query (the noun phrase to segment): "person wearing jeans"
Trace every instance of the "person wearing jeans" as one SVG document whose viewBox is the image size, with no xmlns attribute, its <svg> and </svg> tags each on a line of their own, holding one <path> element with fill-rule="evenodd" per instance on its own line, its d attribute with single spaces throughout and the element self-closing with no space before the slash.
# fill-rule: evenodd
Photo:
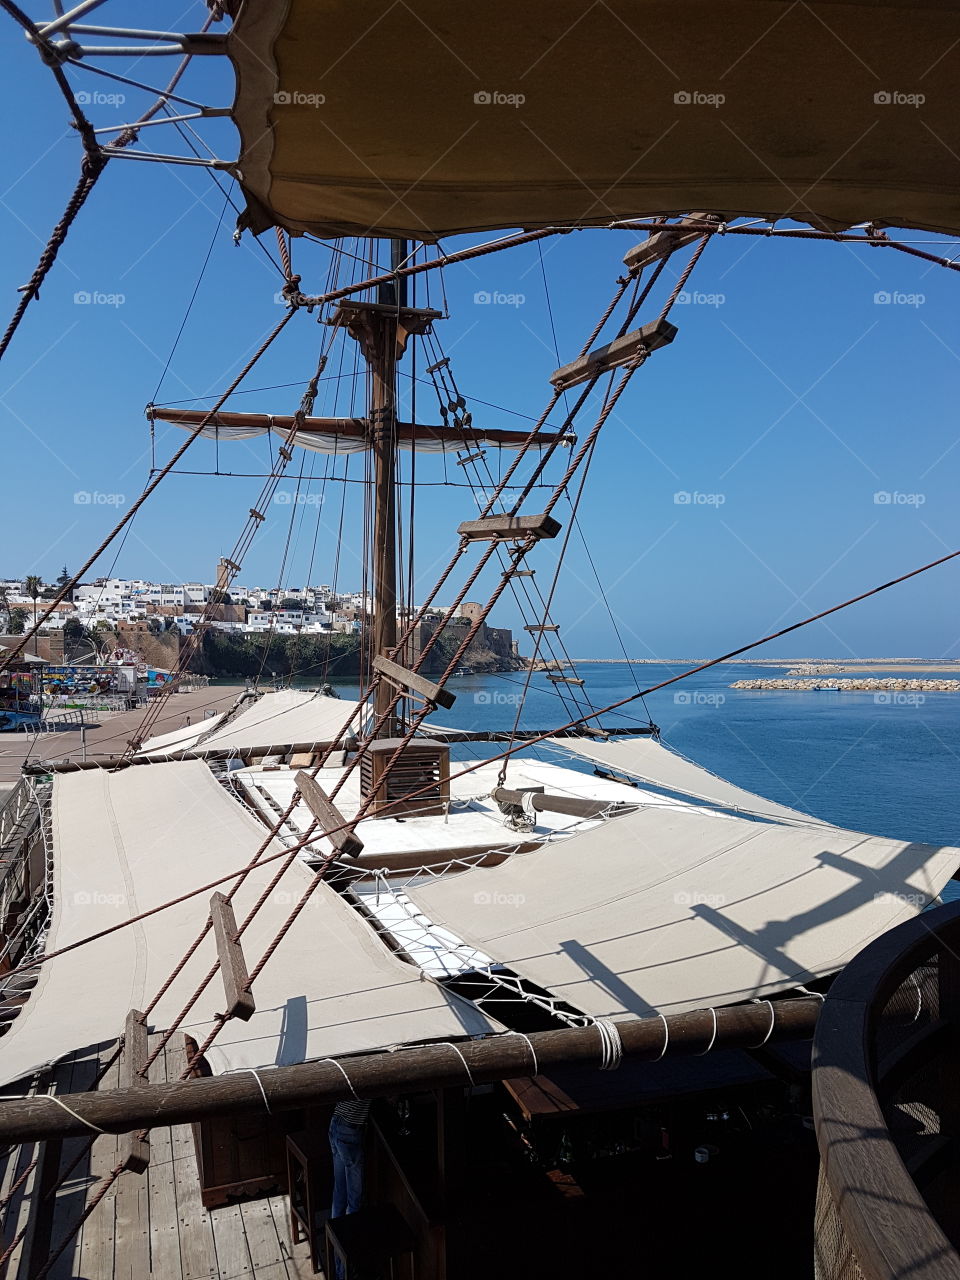
<svg viewBox="0 0 960 1280">
<path fill-rule="evenodd" d="M 366 1125 L 370 1107 L 370 1101 L 350 1101 L 336 1104 L 329 1128 L 329 1138 L 333 1160 L 334 1179 L 331 1218 L 337 1218 L 359 1211 L 363 1197 L 364 1148 Z"/>
</svg>

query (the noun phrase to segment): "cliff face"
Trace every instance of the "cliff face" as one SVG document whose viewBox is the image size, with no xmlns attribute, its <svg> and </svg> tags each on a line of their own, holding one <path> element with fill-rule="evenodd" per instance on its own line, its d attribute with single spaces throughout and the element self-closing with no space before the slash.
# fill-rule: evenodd
<svg viewBox="0 0 960 1280">
<path fill-rule="evenodd" d="M 513 654 L 512 632 L 508 629 L 490 627 L 483 623 L 461 660 L 461 664 L 479 673 L 521 670 L 524 664 Z M 468 624 L 454 624 L 449 626 L 427 658 L 426 671 L 432 675 L 444 670 L 468 630 Z M 416 652 L 420 653 L 437 629 L 437 624 L 424 624 L 420 626 Z"/>
</svg>

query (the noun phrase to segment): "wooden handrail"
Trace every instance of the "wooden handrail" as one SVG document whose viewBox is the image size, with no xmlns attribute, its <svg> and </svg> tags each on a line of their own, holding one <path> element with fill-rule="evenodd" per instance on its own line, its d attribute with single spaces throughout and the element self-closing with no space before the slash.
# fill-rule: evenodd
<svg viewBox="0 0 960 1280">
<path fill-rule="evenodd" d="M 859 1267 L 870 1280 L 960 1280 L 960 1256 L 935 1218 L 912 1177 L 889 1130 L 877 1092 L 877 1061 L 874 1042 L 877 1018 L 896 989 L 923 962 L 944 952 L 955 955 L 960 945 L 960 907 L 959 903 L 926 912 L 885 934 L 849 963 L 834 983 L 818 1021 L 813 1054 L 813 1110 L 824 1178 Z"/>
</svg>

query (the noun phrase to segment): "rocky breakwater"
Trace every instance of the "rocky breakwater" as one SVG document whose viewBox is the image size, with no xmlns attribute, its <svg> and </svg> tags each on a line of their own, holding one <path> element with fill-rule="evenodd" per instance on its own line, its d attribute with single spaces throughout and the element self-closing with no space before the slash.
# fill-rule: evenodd
<svg viewBox="0 0 960 1280">
<path fill-rule="evenodd" d="M 960 692 L 960 679 L 918 679 L 863 677 L 852 677 L 838 678 L 831 676 L 825 683 L 822 679 L 774 678 L 736 681 L 730 685 L 731 689 L 760 691 L 767 690 L 794 691 L 815 691 L 823 688 L 838 689 L 842 692 L 870 692 L 876 694 L 919 694 L 927 692 Z"/>
</svg>

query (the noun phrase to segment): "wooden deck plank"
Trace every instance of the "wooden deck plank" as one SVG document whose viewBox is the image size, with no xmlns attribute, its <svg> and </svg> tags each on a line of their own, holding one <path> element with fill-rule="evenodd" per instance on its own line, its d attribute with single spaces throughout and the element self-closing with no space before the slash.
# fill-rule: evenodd
<svg viewBox="0 0 960 1280">
<path fill-rule="evenodd" d="M 209 1216 L 214 1236 L 219 1280 L 238 1280 L 252 1276 L 253 1271 L 239 1204 L 232 1204 L 209 1211 Z"/>
<path fill-rule="evenodd" d="M 39 1144 L 29 1143 L 14 1148 L 3 1161 L 3 1176 L 0 1185 L 0 1198 L 5 1200 L 10 1197 L 0 1216 L 0 1238 L 4 1251 L 27 1223 L 34 1172 L 28 1174 L 22 1186 L 11 1195 L 11 1188 L 39 1154 Z M 7 1274 L 10 1280 L 15 1280 L 18 1274 L 22 1252 L 22 1245 L 17 1245 L 8 1263 Z M 16 1084 L 0 1091 L 0 1101 L 5 1096 L 20 1093 L 22 1085 Z M 33 1077 L 25 1090 L 28 1097 L 36 1093 L 40 1077 Z"/>
<path fill-rule="evenodd" d="M 241 1215 L 248 1248 L 254 1273 L 259 1277 L 263 1269 L 282 1266 L 286 1275 L 286 1267 L 275 1222 L 267 1199 L 258 1199 L 241 1203 Z"/>
<path fill-rule="evenodd" d="M 74 1244 L 73 1255 L 74 1270 L 67 1270 L 66 1276 L 79 1276 L 87 1280 L 112 1280 L 114 1265 L 114 1246 L 116 1231 L 116 1198 L 118 1185 L 116 1181 L 103 1200 L 83 1224 Z M 71 1176 L 70 1183 L 77 1177 L 86 1187 L 85 1204 L 99 1189 L 102 1181 L 119 1162 L 120 1140 L 117 1135 L 107 1134 L 96 1138 L 90 1150 L 88 1180 L 84 1175 L 84 1163 Z M 73 1089 L 90 1087 L 100 1067 L 115 1052 L 116 1044 L 101 1046 L 102 1058 L 77 1063 L 72 1084 Z M 103 1076 L 99 1087 L 106 1090 L 119 1088 L 120 1062 L 118 1056 Z M 79 1084 L 77 1071 L 89 1074 L 83 1085 Z M 66 1260 L 71 1252 L 69 1246 L 60 1261 Z M 76 1216 L 75 1210 L 71 1215 L 71 1226 Z"/>
<path fill-rule="evenodd" d="M 202 1204 L 194 1140 L 191 1125 L 171 1127 L 169 1131 L 177 1198 L 182 1272 L 184 1280 L 207 1280 L 218 1277 L 216 1248 L 209 1214 Z M 182 1046 L 175 1048 L 172 1043 L 166 1047 L 163 1061 L 165 1078 L 169 1080 L 179 1078 L 186 1066 L 186 1055 Z"/>
<path fill-rule="evenodd" d="M 150 1221 L 150 1273 L 163 1276 L 165 1280 L 179 1280 L 182 1274 L 179 1233 L 179 1221 L 170 1132 L 169 1128 L 161 1127 L 151 1131 L 151 1163 L 145 1175 L 148 1180 L 148 1197 Z"/>
<path fill-rule="evenodd" d="M 283 1195 L 274 1195 L 267 1198 L 280 1243 L 281 1252 L 285 1261 L 287 1280 L 312 1280 L 321 1273 L 314 1272 L 308 1243 L 302 1240 L 294 1247 L 291 1240 L 289 1199 Z"/>
</svg>

